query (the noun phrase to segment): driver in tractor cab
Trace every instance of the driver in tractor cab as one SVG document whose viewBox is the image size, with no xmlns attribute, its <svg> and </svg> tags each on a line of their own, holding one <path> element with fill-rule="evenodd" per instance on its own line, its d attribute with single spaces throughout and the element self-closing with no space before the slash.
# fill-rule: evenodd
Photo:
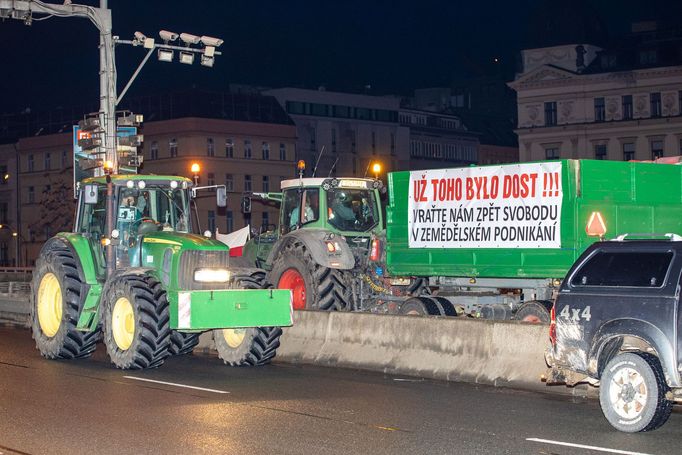
<svg viewBox="0 0 682 455">
<path fill-rule="evenodd" d="M 343 191 L 338 191 L 335 195 L 330 212 L 329 217 L 331 219 L 337 218 L 344 224 L 355 222 L 356 216 L 351 204 L 352 203 L 350 195 Z"/>
<path fill-rule="evenodd" d="M 120 253 L 116 255 L 121 259 L 126 252 L 130 255 L 130 263 L 134 262 L 134 252 L 136 233 L 135 232 L 143 219 L 143 215 L 147 208 L 147 201 L 144 194 L 135 189 L 123 189 L 121 192 L 118 214 L 117 227 L 120 233 L 120 243 L 119 245 Z"/>
</svg>

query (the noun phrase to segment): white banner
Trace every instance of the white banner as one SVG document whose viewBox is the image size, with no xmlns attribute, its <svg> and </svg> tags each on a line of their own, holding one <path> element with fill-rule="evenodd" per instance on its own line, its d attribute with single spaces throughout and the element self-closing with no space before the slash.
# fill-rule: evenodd
<svg viewBox="0 0 682 455">
<path fill-rule="evenodd" d="M 560 248 L 560 236 L 562 193 L 561 180 L 562 162 L 546 162 L 493 166 L 415 171 L 410 173 L 408 212 L 409 248 Z"/>
</svg>

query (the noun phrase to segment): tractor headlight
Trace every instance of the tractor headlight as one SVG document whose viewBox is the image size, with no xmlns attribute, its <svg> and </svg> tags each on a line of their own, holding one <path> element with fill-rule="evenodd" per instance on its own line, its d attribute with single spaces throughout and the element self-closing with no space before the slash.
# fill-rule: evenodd
<svg viewBox="0 0 682 455">
<path fill-rule="evenodd" d="M 224 283 L 229 281 L 230 277 L 230 271 L 226 269 L 210 268 L 203 268 L 199 269 L 196 269 L 194 273 L 194 281 L 198 282 L 219 283 Z"/>
</svg>

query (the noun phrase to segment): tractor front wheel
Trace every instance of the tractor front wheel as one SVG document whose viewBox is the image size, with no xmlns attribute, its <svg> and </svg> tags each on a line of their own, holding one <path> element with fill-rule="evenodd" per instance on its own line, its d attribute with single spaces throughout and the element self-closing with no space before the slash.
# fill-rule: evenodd
<svg viewBox="0 0 682 455">
<path fill-rule="evenodd" d="M 169 315 L 169 305 L 165 294 L 156 280 L 148 276 L 131 275 L 114 278 L 104 300 L 102 320 L 103 324 L 104 340 L 111 361 L 119 369 L 135 369 L 154 368 L 160 366 L 169 354 L 170 338 Z"/>
<path fill-rule="evenodd" d="M 275 356 L 280 343 L 279 339 L 282 334 L 282 329 L 278 327 L 253 327 L 249 328 L 242 328 L 220 329 L 213 330 L 213 335 L 218 355 L 225 363 L 231 366 L 257 366 L 269 363 Z M 273 287 L 265 281 L 261 273 L 257 273 L 249 276 L 237 277 L 236 282 L 238 288 L 245 289 L 267 289 Z"/>
</svg>

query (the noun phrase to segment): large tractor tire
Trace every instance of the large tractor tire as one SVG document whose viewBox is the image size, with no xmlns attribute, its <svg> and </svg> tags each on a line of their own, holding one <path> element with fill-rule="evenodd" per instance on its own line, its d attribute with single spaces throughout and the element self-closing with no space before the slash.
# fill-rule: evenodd
<svg viewBox="0 0 682 455">
<path fill-rule="evenodd" d="M 119 369 L 135 369 L 154 368 L 160 366 L 169 354 L 170 341 L 169 306 L 166 296 L 158 281 L 151 277 L 136 275 L 115 277 L 104 299 L 102 315 L 104 342 L 111 361 Z"/>
<path fill-rule="evenodd" d="M 88 357 L 95 349 L 99 334 L 98 330 L 84 332 L 76 329 L 81 309 L 82 281 L 79 274 L 79 266 L 72 252 L 65 246 L 55 246 L 50 249 L 44 249 L 37 262 L 33 276 L 31 302 L 32 335 L 42 356 L 51 359 L 71 359 Z"/>
<path fill-rule="evenodd" d="M 314 261 L 304 244 L 297 242 L 292 242 L 280 251 L 274 261 L 272 269 L 268 275 L 268 280 L 280 289 L 292 289 L 293 304 L 294 310 L 309 309 L 331 311 L 350 311 L 352 299 L 350 297 L 351 290 L 345 272 L 321 266 Z"/>
<path fill-rule="evenodd" d="M 225 363 L 231 366 L 258 366 L 268 364 L 275 357 L 276 351 L 280 344 L 280 337 L 282 333 L 282 329 L 278 327 L 256 327 L 252 328 L 218 329 L 212 331 L 218 355 Z M 273 287 L 265 281 L 259 272 L 249 276 L 238 277 L 236 281 L 238 287 L 244 289 L 265 289 Z"/>
<path fill-rule="evenodd" d="M 654 430 L 663 425 L 671 415 L 673 404 L 666 396 L 669 389 L 657 357 L 647 353 L 628 352 L 617 355 L 606 366 L 601 378 L 600 387 L 600 403 L 603 413 L 611 425 L 622 432 L 642 432 Z"/>
<path fill-rule="evenodd" d="M 175 356 L 188 354 L 192 352 L 199 342 L 200 333 L 188 333 L 172 330 L 170 336 L 169 355 Z"/>
</svg>

